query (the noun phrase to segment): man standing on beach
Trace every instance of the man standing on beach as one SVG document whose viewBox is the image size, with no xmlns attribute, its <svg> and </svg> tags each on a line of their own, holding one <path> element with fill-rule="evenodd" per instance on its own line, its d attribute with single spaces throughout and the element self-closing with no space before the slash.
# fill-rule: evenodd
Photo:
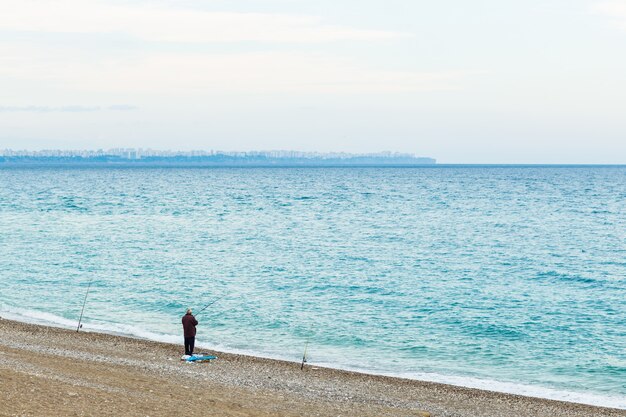
<svg viewBox="0 0 626 417">
<path fill-rule="evenodd" d="M 190 307 L 182 318 L 182 323 L 184 331 L 184 335 L 185 355 L 193 355 L 194 346 L 195 342 L 196 330 L 196 325 L 198 325 L 198 322 L 192 313 L 192 309 Z"/>
</svg>

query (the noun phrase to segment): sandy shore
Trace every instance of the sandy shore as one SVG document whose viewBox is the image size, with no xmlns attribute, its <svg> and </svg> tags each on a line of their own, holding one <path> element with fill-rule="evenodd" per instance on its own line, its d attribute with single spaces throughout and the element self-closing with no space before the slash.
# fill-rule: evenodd
<svg viewBox="0 0 626 417">
<path fill-rule="evenodd" d="M 456 387 L 440 384 L 368 375 L 309 366 L 301 372 L 299 364 L 216 352 L 220 359 L 210 363 L 188 364 L 180 361 L 181 346 L 108 335 L 75 331 L 21 323 L 4 319 L 0 321 L 0 415 L 5 416 L 127 416 L 463 416 L 626 416 L 625 411 Z"/>
</svg>

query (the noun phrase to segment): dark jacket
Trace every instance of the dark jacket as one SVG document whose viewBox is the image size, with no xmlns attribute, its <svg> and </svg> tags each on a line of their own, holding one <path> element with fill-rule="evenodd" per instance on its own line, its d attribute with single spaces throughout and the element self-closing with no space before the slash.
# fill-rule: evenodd
<svg viewBox="0 0 626 417">
<path fill-rule="evenodd" d="M 192 314 L 186 314 L 186 315 L 182 317 L 182 323 L 184 331 L 184 336 L 185 338 L 190 337 L 195 337 L 196 335 L 196 325 L 198 325 L 198 322 Z"/>
</svg>

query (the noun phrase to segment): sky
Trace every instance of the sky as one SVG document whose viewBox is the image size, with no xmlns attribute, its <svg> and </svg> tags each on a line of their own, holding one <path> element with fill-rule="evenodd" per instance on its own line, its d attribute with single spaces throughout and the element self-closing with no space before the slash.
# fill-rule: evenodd
<svg viewBox="0 0 626 417">
<path fill-rule="evenodd" d="M 389 150 L 433 157 L 442 163 L 543 163 L 626 164 L 626 0 L 436 0 L 227 0 L 0 0 L 0 149 L 91 149 L 121 147 L 190 150 L 278 150 L 370 152 Z"/>
</svg>

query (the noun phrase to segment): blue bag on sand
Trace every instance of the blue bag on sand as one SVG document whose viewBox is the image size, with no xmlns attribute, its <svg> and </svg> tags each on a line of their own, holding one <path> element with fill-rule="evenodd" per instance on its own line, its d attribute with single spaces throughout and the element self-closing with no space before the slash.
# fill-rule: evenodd
<svg viewBox="0 0 626 417">
<path fill-rule="evenodd" d="M 190 355 L 192 356 L 186 355 L 182 355 L 181 360 L 189 362 L 193 362 L 210 361 L 218 358 L 216 356 L 204 354 L 199 354 L 201 355 Z"/>
</svg>

